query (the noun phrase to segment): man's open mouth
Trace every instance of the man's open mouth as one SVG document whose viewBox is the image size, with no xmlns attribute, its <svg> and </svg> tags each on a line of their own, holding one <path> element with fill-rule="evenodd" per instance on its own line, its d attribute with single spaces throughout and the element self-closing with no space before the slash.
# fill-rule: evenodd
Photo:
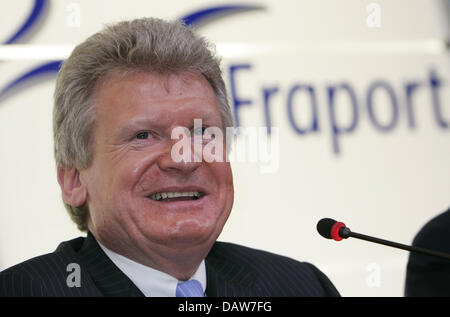
<svg viewBox="0 0 450 317">
<path fill-rule="evenodd" d="M 165 202 L 180 201 L 196 200 L 204 196 L 205 194 L 201 192 L 197 192 L 195 191 L 193 192 L 162 192 L 153 194 L 149 196 L 149 198 L 155 201 Z"/>
</svg>

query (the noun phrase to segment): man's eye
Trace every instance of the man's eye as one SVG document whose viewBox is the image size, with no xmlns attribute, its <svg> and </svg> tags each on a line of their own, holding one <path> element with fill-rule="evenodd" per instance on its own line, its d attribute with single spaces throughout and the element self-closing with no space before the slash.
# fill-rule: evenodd
<svg viewBox="0 0 450 317">
<path fill-rule="evenodd" d="M 203 135 L 205 132 L 206 128 L 202 127 L 200 128 L 195 128 L 193 132 L 195 136 L 196 135 Z"/>
<path fill-rule="evenodd" d="M 148 139 L 149 137 L 149 132 L 140 132 L 135 136 L 137 140 L 138 139 L 142 139 L 140 140 Z"/>
</svg>

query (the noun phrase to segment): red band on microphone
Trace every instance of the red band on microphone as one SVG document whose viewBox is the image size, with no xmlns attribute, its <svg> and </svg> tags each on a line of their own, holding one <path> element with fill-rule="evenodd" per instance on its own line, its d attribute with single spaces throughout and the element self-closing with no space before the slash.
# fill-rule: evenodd
<svg viewBox="0 0 450 317">
<path fill-rule="evenodd" d="M 335 240 L 336 241 L 341 241 L 343 238 L 339 236 L 339 231 L 341 228 L 345 228 L 347 226 L 343 223 L 341 222 L 337 222 L 332 226 L 331 231 L 331 238 Z"/>
</svg>

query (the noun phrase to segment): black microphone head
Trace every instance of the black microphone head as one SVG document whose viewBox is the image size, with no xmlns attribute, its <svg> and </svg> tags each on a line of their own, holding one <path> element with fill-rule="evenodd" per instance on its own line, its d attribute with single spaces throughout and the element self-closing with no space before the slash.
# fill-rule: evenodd
<svg viewBox="0 0 450 317">
<path fill-rule="evenodd" d="M 319 234 L 325 238 L 330 239 L 332 239 L 331 232 L 333 225 L 338 222 L 330 218 L 323 218 L 317 223 L 317 227 L 316 227 Z"/>
</svg>

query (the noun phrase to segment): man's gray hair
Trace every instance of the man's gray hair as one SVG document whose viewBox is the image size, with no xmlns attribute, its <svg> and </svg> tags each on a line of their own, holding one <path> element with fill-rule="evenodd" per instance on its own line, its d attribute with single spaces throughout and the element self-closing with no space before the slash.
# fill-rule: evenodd
<svg viewBox="0 0 450 317">
<path fill-rule="evenodd" d="M 91 137 L 96 118 L 93 100 L 93 92 L 99 80 L 110 74 L 137 72 L 175 73 L 189 71 L 202 74 L 209 82 L 216 96 L 224 130 L 233 126 L 233 116 L 227 98 L 226 90 L 220 67 L 220 60 L 208 42 L 180 22 L 169 22 L 154 18 L 143 18 L 110 25 L 100 32 L 93 35 L 76 47 L 70 56 L 62 65 L 57 77 L 54 98 L 53 121 L 54 143 L 54 152 L 57 168 L 76 168 L 80 170 L 88 168 L 92 160 Z M 79 207 L 71 206 L 64 202 L 71 217 L 81 231 L 87 231 L 88 205 Z"/>
</svg>

